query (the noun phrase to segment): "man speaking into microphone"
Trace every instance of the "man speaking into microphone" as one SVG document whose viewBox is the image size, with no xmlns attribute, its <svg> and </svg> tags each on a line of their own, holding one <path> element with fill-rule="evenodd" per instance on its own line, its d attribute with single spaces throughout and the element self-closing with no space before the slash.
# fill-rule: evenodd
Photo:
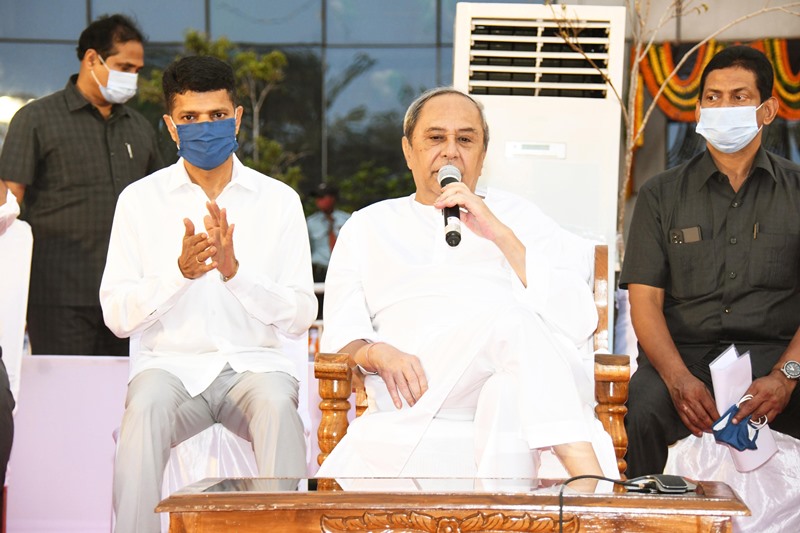
<svg viewBox="0 0 800 533">
<path fill-rule="evenodd" d="M 490 138 L 482 107 L 468 95 L 449 87 L 428 91 L 411 104 L 405 116 L 402 148 L 417 189 L 411 196 L 379 202 L 354 213 L 341 230 L 327 272 L 322 351 L 348 353 L 364 374 L 370 404 L 365 415 L 356 420 L 320 469 L 319 477 L 345 477 L 464 477 L 464 471 L 438 464 L 435 473 L 420 464 L 432 464 L 430 458 L 419 457 L 433 418 L 475 420 L 475 471 L 477 477 L 536 477 L 537 449 L 552 447 L 570 475 L 607 473 L 616 477 L 616 464 L 610 440 L 593 414 L 593 382 L 582 368 L 579 348 L 588 342 L 598 322 L 589 285 L 594 246 L 564 230 L 524 199 L 496 189 L 476 190 Z M 456 243 L 452 221 L 464 223 Z"/>
</svg>

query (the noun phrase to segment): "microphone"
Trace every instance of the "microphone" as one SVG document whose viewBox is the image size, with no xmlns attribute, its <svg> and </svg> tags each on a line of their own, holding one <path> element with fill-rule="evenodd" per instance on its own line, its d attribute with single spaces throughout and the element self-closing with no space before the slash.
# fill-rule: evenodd
<svg viewBox="0 0 800 533">
<path fill-rule="evenodd" d="M 460 243 L 461 237 L 460 210 L 458 205 L 451 207 L 444 207 L 443 212 L 445 227 L 445 239 L 448 245 L 455 247 Z M 451 183 L 460 182 L 462 178 L 459 169 L 452 165 L 447 164 L 439 169 L 438 174 L 438 181 L 441 187 L 443 187 Z"/>
</svg>

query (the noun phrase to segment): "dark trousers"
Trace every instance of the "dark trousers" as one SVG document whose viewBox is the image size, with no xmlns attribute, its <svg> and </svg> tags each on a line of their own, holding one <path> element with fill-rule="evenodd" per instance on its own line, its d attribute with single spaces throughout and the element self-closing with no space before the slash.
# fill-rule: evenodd
<svg viewBox="0 0 800 533">
<path fill-rule="evenodd" d="M 6 473 L 11 451 L 14 431 L 13 410 L 15 406 L 15 402 L 11 392 L 6 368 L 2 360 L 2 347 L 0 347 L 0 512 L 3 508 L 3 489 Z"/>
<path fill-rule="evenodd" d="M 48 306 L 31 304 L 28 308 L 27 316 L 31 353 L 36 354 L 61 355 L 102 355 L 129 356 L 129 339 L 119 339 L 105 325 L 100 306 Z"/>
<path fill-rule="evenodd" d="M 638 359 L 639 366 L 631 379 L 629 389 L 628 412 L 624 421 L 628 437 L 627 466 L 626 474 L 628 478 L 663 472 L 668 457 L 668 446 L 689 435 L 689 431 L 679 417 L 666 386 L 658 373 L 641 350 Z M 739 354 L 750 350 L 754 379 L 768 374 L 785 349 L 785 346 L 766 345 L 760 344 L 749 345 L 736 343 Z M 800 387 L 796 387 L 786 408 L 775 420 L 770 420 L 769 425 L 771 429 L 800 439 Z M 720 346 L 708 352 L 705 356 L 688 366 L 691 373 L 706 384 L 713 394 L 709 365 L 727 346 Z"/>
</svg>

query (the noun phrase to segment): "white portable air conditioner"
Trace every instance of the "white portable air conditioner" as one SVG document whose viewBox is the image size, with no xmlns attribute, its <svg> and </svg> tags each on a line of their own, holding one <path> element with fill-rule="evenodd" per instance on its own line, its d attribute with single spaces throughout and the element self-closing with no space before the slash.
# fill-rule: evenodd
<svg viewBox="0 0 800 533">
<path fill-rule="evenodd" d="M 625 7 L 458 3 L 454 34 L 454 86 L 468 93 L 484 105 L 490 132 L 490 142 L 480 183 L 512 191 L 529 199 L 564 227 L 578 234 L 607 244 L 609 249 L 609 273 L 616 272 L 616 228 L 621 132 L 621 110 L 619 101 L 595 66 L 599 67 L 622 95 L 625 27 Z M 560 28 L 567 29 L 584 52 L 572 50 L 558 32 Z M 613 320 L 613 301 L 609 301 L 609 321 Z"/>
</svg>

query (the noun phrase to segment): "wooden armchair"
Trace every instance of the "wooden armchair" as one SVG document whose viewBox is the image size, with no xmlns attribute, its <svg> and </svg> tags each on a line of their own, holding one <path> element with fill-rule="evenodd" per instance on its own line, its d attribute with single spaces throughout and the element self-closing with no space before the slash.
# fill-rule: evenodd
<svg viewBox="0 0 800 533">
<path fill-rule="evenodd" d="M 348 425 L 347 417 L 351 406 L 349 399 L 355 391 L 356 416 L 360 416 L 366 408 L 367 400 L 362 373 L 349 367 L 349 355 L 318 353 L 315 359 L 315 375 L 319 383 L 321 419 L 318 434 L 320 453 L 317 460 L 320 465 L 346 433 Z M 621 477 L 626 469 L 624 458 L 627 447 L 627 438 L 623 421 L 625 413 L 630 373 L 629 356 L 599 354 L 594 356 L 595 393 L 597 404 L 595 409 L 597 416 L 613 440 L 619 471 Z M 594 350 L 608 350 L 608 332 L 607 327 L 609 291 L 608 285 L 607 246 L 598 244 L 595 248 L 594 271 L 594 298 L 598 313 L 598 327 L 594 334 Z M 337 488 L 333 480 L 320 480 L 319 490 L 333 490 Z"/>
</svg>

